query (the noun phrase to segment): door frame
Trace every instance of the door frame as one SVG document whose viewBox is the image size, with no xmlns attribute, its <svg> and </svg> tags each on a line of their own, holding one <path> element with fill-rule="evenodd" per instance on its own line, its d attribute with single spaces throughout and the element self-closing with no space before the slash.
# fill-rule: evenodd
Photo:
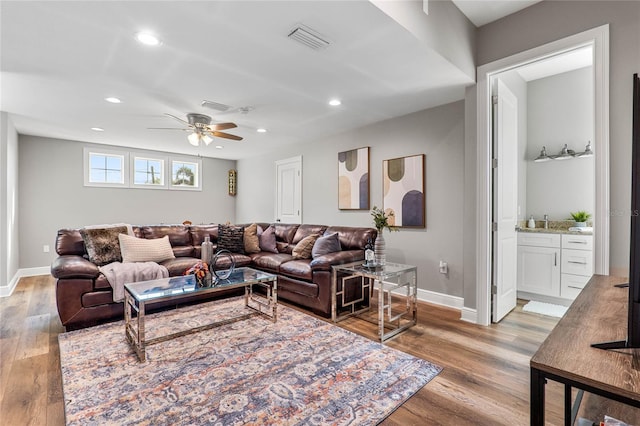
<svg viewBox="0 0 640 426">
<path fill-rule="evenodd" d="M 502 72 L 583 46 L 593 45 L 594 95 L 595 181 L 596 211 L 594 226 L 595 250 L 594 273 L 608 275 L 609 271 L 609 233 L 610 222 L 608 213 L 610 204 L 609 140 L 609 25 L 606 24 L 478 67 L 477 78 L 477 157 L 476 242 L 476 324 L 489 325 L 491 321 L 491 287 L 492 265 L 491 247 L 492 239 L 491 221 L 492 215 L 492 175 L 491 160 L 492 156 L 491 137 L 491 84 L 493 77 Z"/>
</svg>

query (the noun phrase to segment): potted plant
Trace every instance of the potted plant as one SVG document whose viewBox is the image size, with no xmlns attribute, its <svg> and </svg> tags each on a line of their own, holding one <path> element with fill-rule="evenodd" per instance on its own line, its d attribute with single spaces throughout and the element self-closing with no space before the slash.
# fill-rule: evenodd
<svg viewBox="0 0 640 426">
<path fill-rule="evenodd" d="M 386 256 L 385 251 L 386 245 L 383 236 L 383 231 L 385 228 L 391 231 L 398 231 L 398 228 L 390 224 L 389 222 L 393 222 L 394 213 L 390 210 L 387 214 L 385 211 L 374 206 L 371 212 L 371 214 L 374 220 L 374 225 L 378 232 L 374 245 L 376 265 L 384 265 L 386 262 Z"/>
<path fill-rule="evenodd" d="M 591 216 L 591 214 L 590 214 L 585 211 L 579 211 L 574 213 L 572 211 L 570 214 L 572 218 L 575 222 L 575 226 L 578 227 L 586 227 L 587 221 Z"/>
</svg>

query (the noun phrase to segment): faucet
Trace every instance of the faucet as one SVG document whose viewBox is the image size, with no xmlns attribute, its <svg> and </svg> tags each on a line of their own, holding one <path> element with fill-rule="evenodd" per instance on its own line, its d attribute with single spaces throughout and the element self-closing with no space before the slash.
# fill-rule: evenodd
<svg viewBox="0 0 640 426">
<path fill-rule="evenodd" d="M 548 222 L 549 222 L 548 218 L 548 214 L 545 214 L 544 217 L 544 229 L 548 229 Z"/>
</svg>

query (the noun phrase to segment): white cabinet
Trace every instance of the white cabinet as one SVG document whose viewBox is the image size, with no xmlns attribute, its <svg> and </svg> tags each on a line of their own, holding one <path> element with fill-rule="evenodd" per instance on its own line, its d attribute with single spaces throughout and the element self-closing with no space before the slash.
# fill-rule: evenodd
<svg viewBox="0 0 640 426">
<path fill-rule="evenodd" d="M 519 233 L 518 240 L 517 290 L 532 293 L 550 296 L 558 296 L 560 292 L 561 263 L 560 234 L 549 234 Z"/>
<path fill-rule="evenodd" d="M 572 235 L 562 234 L 562 263 L 561 286 L 560 297 L 567 299 L 574 299 L 584 287 L 589 280 L 593 273 L 593 236 L 589 235 Z"/>
<path fill-rule="evenodd" d="M 540 295 L 573 300 L 586 284 L 593 273 L 593 237 L 589 235 L 584 235 L 519 232 L 518 237 L 518 256 L 517 291 Z"/>
</svg>

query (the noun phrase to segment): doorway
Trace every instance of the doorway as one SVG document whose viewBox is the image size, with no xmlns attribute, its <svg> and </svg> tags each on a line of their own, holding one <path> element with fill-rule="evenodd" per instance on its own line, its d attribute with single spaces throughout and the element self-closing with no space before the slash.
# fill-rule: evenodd
<svg viewBox="0 0 640 426">
<path fill-rule="evenodd" d="M 598 274 L 608 274 L 609 230 L 609 188 L 608 156 L 609 152 L 608 126 L 608 24 L 567 38 L 484 65 L 478 69 L 478 97 L 477 101 L 478 113 L 478 147 L 477 168 L 478 172 L 477 211 L 477 259 L 476 270 L 477 274 L 476 323 L 487 325 L 491 322 L 492 282 L 494 267 L 492 252 L 493 231 L 495 214 L 492 199 L 492 188 L 493 184 L 492 169 L 493 162 L 491 108 L 492 108 L 491 85 L 497 75 L 513 69 L 587 46 L 591 46 L 593 50 L 594 113 L 594 144 L 596 153 L 595 176 L 595 201 L 597 214 L 594 222 L 595 252 L 594 272 Z"/>
<path fill-rule="evenodd" d="M 295 224 L 302 224 L 302 157 L 298 156 L 287 159 L 276 161 L 275 165 L 276 169 L 276 197 L 275 204 L 276 208 L 275 215 L 275 221 L 284 223 Z"/>
</svg>

